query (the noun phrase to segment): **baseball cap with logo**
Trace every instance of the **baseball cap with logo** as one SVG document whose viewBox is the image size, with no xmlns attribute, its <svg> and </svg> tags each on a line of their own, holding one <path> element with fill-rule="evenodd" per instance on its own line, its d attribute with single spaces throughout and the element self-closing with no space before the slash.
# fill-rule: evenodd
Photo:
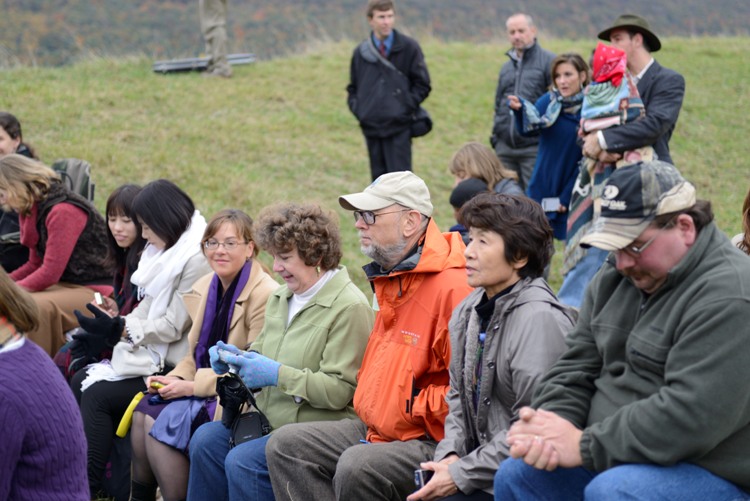
<svg viewBox="0 0 750 501">
<path fill-rule="evenodd" d="M 430 200 L 430 194 L 425 182 L 411 171 L 401 171 L 384 174 L 371 183 L 363 192 L 340 196 L 339 203 L 344 209 L 351 210 L 372 211 L 379 210 L 394 204 L 399 204 L 410 209 L 416 210 L 429 218 L 434 210 Z"/>
<path fill-rule="evenodd" d="M 581 246 L 586 247 L 592 246 L 609 251 L 619 250 L 630 244 L 646 229 L 656 216 L 672 213 L 690 208 L 696 203 L 696 191 L 694 186 L 683 178 L 673 165 L 660 161 L 651 161 L 620 168 L 613 173 L 604 186 L 601 201 L 601 213 L 588 232 L 581 240 Z"/>
</svg>

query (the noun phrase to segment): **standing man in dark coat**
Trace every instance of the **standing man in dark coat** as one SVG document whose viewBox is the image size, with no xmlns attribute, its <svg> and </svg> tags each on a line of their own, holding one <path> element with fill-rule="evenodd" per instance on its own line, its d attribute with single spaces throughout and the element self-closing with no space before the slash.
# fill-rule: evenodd
<svg viewBox="0 0 750 501">
<path fill-rule="evenodd" d="M 526 14 L 518 13 L 509 17 L 506 22 L 507 34 L 512 47 L 506 54 L 510 59 L 501 67 L 496 93 L 494 122 L 490 142 L 504 166 L 517 172 L 523 189 L 528 186 L 536 160 L 539 137 L 522 137 L 515 128 L 513 112 L 508 105 L 508 95 L 519 96 L 533 103 L 547 91 L 551 84 L 551 64 L 556 54 L 541 48 L 536 39 L 537 31 L 532 18 Z"/>
<path fill-rule="evenodd" d="M 393 28 L 395 20 L 395 2 L 391 0 L 369 0 L 367 10 L 368 22 L 372 29 L 370 36 L 355 49 L 352 59 L 350 83 L 347 88 L 349 108 L 358 120 L 367 144 L 373 180 L 388 172 L 411 170 L 411 136 L 410 127 L 414 115 L 431 90 L 430 79 L 421 48 L 415 40 L 400 33 Z"/>
<path fill-rule="evenodd" d="M 646 110 L 645 118 L 630 123 L 586 135 L 584 139 L 583 153 L 588 157 L 608 161 L 615 161 L 622 152 L 646 146 L 653 146 L 659 160 L 672 163 L 668 144 L 675 127 L 683 101 L 685 90 L 685 78 L 675 71 L 662 66 L 650 55 L 661 48 L 660 39 L 651 31 L 648 21 L 636 15 L 625 14 L 618 17 L 612 26 L 598 34 L 599 39 L 611 42 L 613 46 L 626 52 L 628 70 L 633 75 Z M 601 153 L 610 153 L 610 158 L 600 158 Z"/>
</svg>

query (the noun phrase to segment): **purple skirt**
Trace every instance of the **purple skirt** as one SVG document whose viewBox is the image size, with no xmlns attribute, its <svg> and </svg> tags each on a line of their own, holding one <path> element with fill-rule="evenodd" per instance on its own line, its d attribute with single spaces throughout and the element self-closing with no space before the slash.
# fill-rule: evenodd
<svg viewBox="0 0 750 501">
<path fill-rule="evenodd" d="M 190 439 L 197 428 L 201 425 L 212 420 L 217 404 L 216 397 L 207 399 L 192 397 L 163 401 L 151 400 L 156 395 L 148 395 L 141 400 L 135 410 L 151 417 L 156 421 L 148 434 L 159 441 L 186 453 Z"/>
</svg>

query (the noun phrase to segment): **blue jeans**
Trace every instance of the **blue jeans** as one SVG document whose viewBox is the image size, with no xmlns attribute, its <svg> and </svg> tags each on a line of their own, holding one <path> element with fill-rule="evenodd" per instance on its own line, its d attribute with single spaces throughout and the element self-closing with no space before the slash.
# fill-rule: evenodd
<svg viewBox="0 0 750 501">
<path fill-rule="evenodd" d="M 609 252 L 591 246 L 583 258 L 564 276 L 562 285 L 557 295 L 560 302 L 566 305 L 581 309 L 585 291 L 589 283 L 605 261 Z"/>
<path fill-rule="evenodd" d="M 190 441 L 190 470 L 187 501 L 220 500 L 235 500 L 274 501 L 274 497 L 266 460 L 265 447 L 270 435 L 243 443 L 230 450 L 228 441 L 230 436 L 230 431 L 220 421 L 203 424 L 195 433 Z"/>
<path fill-rule="evenodd" d="M 727 501 L 749 500 L 750 496 L 733 484 L 694 464 L 680 463 L 669 467 L 654 465 L 632 464 L 615 467 L 598 474 L 580 467 L 569 469 L 562 468 L 549 472 L 531 467 L 519 459 L 508 459 L 502 462 L 495 476 L 494 491 L 496 500 L 556 500 L 565 501 L 573 499 L 596 500 L 636 500 Z"/>
</svg>

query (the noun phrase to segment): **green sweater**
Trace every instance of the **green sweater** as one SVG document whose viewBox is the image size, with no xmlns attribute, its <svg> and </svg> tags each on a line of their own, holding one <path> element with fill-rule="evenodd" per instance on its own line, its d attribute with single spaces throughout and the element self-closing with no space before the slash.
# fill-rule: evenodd
<svg viewBox="0 0 750 501">
<path fill-rule="evenodd" d="M 567 338 L 568 350 L 547 375 L 536 391 L 532 405 L 556 412 L 583 430 L 580 449 L 584 467 L 599 472 L 623 463 L 647 463 L 670 465 L 679 462 L 693 463 L 745 489 L 750 489 L 750 309 L 750 259 L 732 246 L 712 222 L 700 232 L 694 244 L 680 263 L 671 270 L 664 285 L 649 298 L 607 263 L 588 288 L 577 326 Z"/>
<path fill-rule="evenodd" d="M 250 348 L 281 363 L 277 387 L 264 387 L 257 399 L 258 406 L 267 416 L 273 429 L 291 423 L 350 418 L 356 417 L 352 405 L 357 375 L 374 320 L 374 313 L 364 295 L 351 281 L 345 267 L 339 267 L 339 271 L 322 288 L 294 317 L 287 327 L 288 301 L 292 293 L 285 284 L 270 296 L 266 307 L 264 328 Z"/>
</svg>

